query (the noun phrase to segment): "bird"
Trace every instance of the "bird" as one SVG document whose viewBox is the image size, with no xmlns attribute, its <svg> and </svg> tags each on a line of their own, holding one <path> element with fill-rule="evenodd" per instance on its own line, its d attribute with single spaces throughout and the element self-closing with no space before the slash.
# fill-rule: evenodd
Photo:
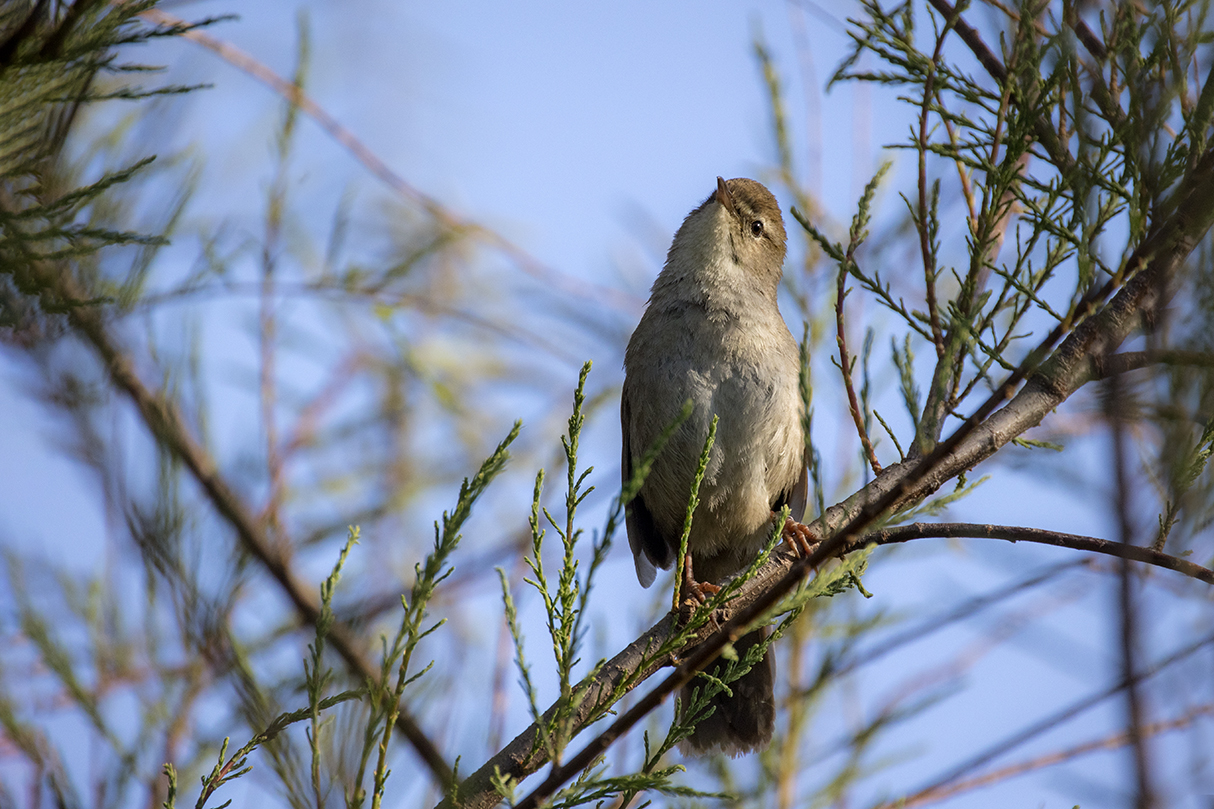
<svg viewBox="0 0 1214 809">
<path fill-rule="evenodd" d="M 652 286 L 646 309 L 626 348 L 621 406 L 623 480 L 628 483 L 645 453 L 691 402 L 691 415 L 672 433 L 625 512 L 626 529 L 639 583 L 649 588 L 658 569 L 681 565 L 685 589 L 701 601 L 717 588 L 710 584 L 745 569 L 772 537 L 775 516 L 787 505 L 797 525 L 803 518 L 808 492 L 808 460 L 802 416 L 799 348 L 778 309 L 777 292 L 782 277 L 787 238 L 779 205 L 769 189 L 750 178 L 717 179 L 715 191 L 686 217 L 674 236 L 663 267 Z M 716 751 L 735 756 L 766 748 L 774 731 L 774 655 L 770 648 L 761 662 L 712 701 L 714 711 L 679 745 L 686 754 L 706 755 Z M 688 559 L 676 561 L 690 492 L 713 416 L 720 418 L 688 539 Z M 733 644 L 739 656 L 766 636 L 760 628 Z M 681 705 L 689 706 L 694 681 L 684 688 Z"/>
</svg>

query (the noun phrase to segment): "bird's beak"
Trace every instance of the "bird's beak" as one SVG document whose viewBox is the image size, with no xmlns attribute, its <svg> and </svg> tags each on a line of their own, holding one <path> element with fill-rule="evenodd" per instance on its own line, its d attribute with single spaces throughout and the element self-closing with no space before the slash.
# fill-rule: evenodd
<svg viewBox="0 0 1214 809">
<path fill-rule="evenodd" d="M 732 216 L 737 217 L 737 213 L 734 200 L 727 187 L 725 182 L 722 177 L 718 176 L 717 181 L 717 188 L 714 197 L 717 202 L 729 212 Z"/>
</svg>

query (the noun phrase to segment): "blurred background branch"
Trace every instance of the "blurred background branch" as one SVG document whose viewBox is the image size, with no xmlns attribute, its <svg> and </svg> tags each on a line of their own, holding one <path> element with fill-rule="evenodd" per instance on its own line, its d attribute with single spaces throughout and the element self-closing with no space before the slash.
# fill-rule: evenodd
<svg viewBox="0 0 1214 809">
<path fill-rule="evenodd" d="M 1208 4 L 862 2 L 675 8 L 494 9 L 456 4 L 438 14 L 380 3 L 357 15 L 309 0 L 257 4 L 20 0 L 0 5 L 0 533 L 6 572 L 0 617 L 0 805 L 121 807 L 221 803 L 292 806 L 489 805 L 531 791 L 590 737 L 612 742 L 553 793 L 553 805 L 885 806 L 1042 803 L 1185 807 L 1214 788 L 1210 682 L 1214 418 L 1214 290 L 1208 229 L 1214 217 L 1214 69 Z M 802 344 L 803 390 L 818 536 L 855 519 L 873 520 L 808 587 L 782 606 L 777 735 L 769 752 L 746 759 L 685 759 L 673 750 L 688 729 L 657 690 L 631 694 L 677 647 L 712 631 L 670 621 L 668 583 L 643 594 L 617 546 L 617 401 L 622 349 L 679 219 L 707 195 L 717 174 L 753 176 L 774 188 L 791 229 L 781 309 Z M 721 620 L 770 589 L 792 562 L 779 553 L 738 587 Z M 603 737 L 613 715 L 634 712 L 643 732 Z M 568 479 L 555 497 L 542 480 Z"/>
</svg>

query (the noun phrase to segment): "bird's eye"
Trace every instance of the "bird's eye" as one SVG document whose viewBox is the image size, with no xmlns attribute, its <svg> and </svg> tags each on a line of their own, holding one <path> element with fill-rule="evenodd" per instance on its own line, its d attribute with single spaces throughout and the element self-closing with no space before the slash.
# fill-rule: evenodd
<svg viewBox="0 0 1214 809">
<path fill-rule="evenodd" d="M 751 233 L 755 238 L 762 236 L 764 228 L 762 221 L 756 220 L 751 223 Z"/>
</svg>

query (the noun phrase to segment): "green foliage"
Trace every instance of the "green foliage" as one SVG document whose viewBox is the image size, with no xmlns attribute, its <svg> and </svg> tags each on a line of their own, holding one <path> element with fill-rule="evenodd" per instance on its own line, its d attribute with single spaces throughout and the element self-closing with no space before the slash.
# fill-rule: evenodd
<svg viewBox="0 0 1214 809">
<path fill-rule="evenodd" d="M 821 454 L 814 441 L 813 424 L 813 396 L 811 363 L 812 351 L 809 322 L 805 322 L 802 339 L 799 344 L 799 389 L 802 411 L 802 426 L 806 441 L 807 457 L 810 480 L 812 488 L 812 500 L 815 510 L 804 515 L 806 521 L 819 517 L 825 510 L 825 492 L 823 479 Z"/>
<path fill-rule="evenodd" d="M 704 447 L 698 460 L 696 470 L 693 476 L 684 518 L 684 522 L 679 541 L 679 549 L 675 564 L 680 570 L 688 556 L 688 545 L 694 514 L 699 504 L 699 490 L 704 478 L 715 441 L 719 418 L 715 413 L 710 424 Z M 683 602 L 683 594 L 681 593 L 682 577 L 676 574 L 674 592 L 672 600 L 672 611 L 677 612 Z"/>
<path fill-rule="evenodd" d="M 435 777 L 388 777 L 412 755 L 395 736 L 413 713 L 449 717 L 454 706 L 502 719 L 508 686 L 473 695 L 463 653 L 486 640 L 480 614 L 467 611 L 500 558 L 523 558 L 553 657 L 528 655 L 510 573 L 498 566 L 505 617 L 497 663 L 507 671 L 511 649 L 536 735 L 525 766 L 560 760 L 632 691 L 704 633 L 774 552 L 786 511 L 762 554 L 600 691 L 605 664 L 581 659 L 605 598 L 596 585 L 629 503 L 690 407 L 645 452 L 589 537 L 584 526 L 595 488 L 582 437 L 614 387 L 587 394 L 590 364 L 582 366 L 558 456 L 566 468 L 562 510 L 545 500 L 543 467 L 533 479 L 528 527 L 512 541 L 512 509 L 483 496 L 503 472 L 520 428 L 516 423 L 417 547 L 409 519 L 450 488 L 493 445 L 484 425 L 501 423 L 495 384 L 520 385 L 538 353 L 569 353 L 550 332 L 513 315 L 491 323 L 463 304 L 488 295 L 466 244 L 473 238 L 516 259 L 521 251 L 395 180 L 404 202 L 376 208 L 381 224 L 358 221 L 349 197 L 335 204 L 329 243 L 313 244 L 294 207 L 300 129 L 312 56 L 310 28 L 301 18 L 293 88 L 273 136 L 261 234 L 205 233 L 196 264 L 167 279 L 153 259 L 186 215 L 188 177 L 149 228 L 134 216 L 136 190 L 173 157 L 123 154 L 124 128 L 82 146 L 87 176 L 64 159 L 65 139 L 92 102 L 176 94 L 192 88 L 136 86 L 146 68 L 118 62 L 126 47 L 197 26 L 152 27 L 137 16 L 155 3 L 74 2 L 0 5 L 0 329 L 40 382 L 39 397 L 57 418 L 56 435 L 99 485 L 108 528 L 138 551 L 138 587 L 110 571 L 93 577 L 55 574 L 14 554 L 6 558 L 12 614 L 5 640 L 21 654 L 0 663 L 0 728 L 13 756 L 31 768 L 34 799 L 67 807 L 84 806 L 77 765 L 60 755 L 40 706 L 65 706 L 87 729 L 104 773 L 88 791 L 102 802 L 177 805 L 181 783 L 201 783 L 198 808 L 256 766 L 283 801 L 299 808 L 465 798 L 445 790 L 451 767 L 440 760 Z M 857 422 L 869 433 L 875 418 L 903 462 L 919 460 L 1026 356 L 1044 328 L 1072 335 L 1143 267 L 1129 258 L 1182 203 L 1210 146 L 1214 88 L 1195 68 L 1208 63 L 1208 5 L 1191 2 L 1106 6 L 1107 16 L 991 3 L 947 16 L 925 5 L 868 3 L 850 29 L 853 51 L 831 79 L 892 86 L 917 122 L 900 148 L 919 170 L 888 215 L 877 192 L 892 179 L 887 161 L 866 185 L 849 220 L 834 228 L 797 179 L 795 142 L 778 63 L 758 32 L 752 45 L 770 103 L 776 178 L 791 196 L 806 246 L 802 271 L 784 276 L 803 316 L 800 394 L 815 515 L 827 518 L 867 471 L 843 436 L 841 462 L 825 463 L 813 430 L 830 386 L 812 376 L 812 357 L 832 316 L 815 287 L 834 281 L 840 310 L 849 294 L 871 300 L 861 349 L 838 364 L 860 376 Z M 847 728 L 827 758 L 801 746 L 817 739 L 816 717 L 859 667 L 938 627 L 910 631 L 873 650 L 872 636 L 904 620 L 889 606 L 861 613 L 844 594 L 877 559 L 870 548 L 826 564 L 754 624 L 777 623 L 765 643 L 721 654 L 668 724 L 624 740 L 620 756 L 600 756 L 553 796 L 550 806 L 623 805 L 654 799 L 821 806 L 857 803 L 857 787 L 895 760 L 884 740 L 948 693 L 951 683 L 910 686 Z M 1147 427 L 1134 434 L 1155 487 L 1156 551 L 1209 553 L 1200 536 L 1214 518 L 1209 458 L 1214 450 L 1214 394 L 1207 363 L 1172 363 L 1177 348 L 1208 354 L 1213 295 L 1208 251 L 1174 272 L 1199 292 L 1166 311 L 1141 311 L 1144 365 L 1169 365 L 1126 386 Z M 778 638 L 790 650 L 776 742 L 753 772 L 713 759 L 685 773 L 672 750 Z M 163 307 L 250 296 L 252 363 L 235 374 L 260 407 L 248 446 L 218 458 L 212 440 L 203 324 Z M 959 473 L 950 492 L 905 503 L 887 522 L 938 516 L 979 486 Z M 689 495 L 680 553 L 685 549 L 718 423 L 714 420 Z M 1047 440 L 999 433 L 997 440 L 1051 452 L 1065 471 L 1070 434 Z M 910 429 L 901 434 L 876 411 L 886 385 L 908 410 Z M 276 556 L 255 553 L 230 504 L 244 505 Z M 496 760 L 486 789 L 512 801 L 521 777 Z M 149 402 L 177 415 L 184 437 L 153 420 L 125 433 Z M 137 739 L 113 721 L 117 698 L 137 703 Z M 459 728 L 421 723 L 445 749 L 466 743 Z M 512 363 L 482 332 L 526 345 L 527 359 Z M 379 658 L 359 669 L 360 638 L 382 634 Z M 290 590 L 335 559 L 318 595 Z M 311 390 L 294 370 L 326 365 L 324 383 Z M 462 543 L 474 510 L 493 536 Z M 58 335 L 70 334 L 94 354 L 69 357 Z M 138 395 L 114 382 L 124 373 L 151 380 Z M 998 55 L 964 38 L 977 21 Z M 905 273 L 908 234 L 923 267 Z M 180 447 L 192 441 L 202 462 L 188 463 Z M 999 600 L 993 597 L 957 611 L 968 616 Z M 1086 378 L 1098 378 L 1103 357 L 1091 356 Z M 175 357 L 164 320 L 186 348 Z"/>
<path fill-rule="evenodd" d="M 268 743 L 293 724 L 309 720 L 313 714 L 313 708 L 309 706 L 292 712 L 282 713 L 262 731 L 254 736 L 243 746 L 229 757 L 225 758 L 229 740 L 226 736 L 220 748 L 218 759 L 208 776 L 204 777 L 200 795 L 195 805 L 197 809 L 201 809 L 218 788 L 252 771 L 252 767 L 248 762 L 248 756 L 257 748 Z M 359 690 L 353 690 L 327 697 L 319 701 L 315 709 L 322 712 L 342 703 L 362 698 L 364 694 Z M 215 809 L 221 809 L 229 804 L 228 800 Z M 174 776 L 169 774 L 170 784 L 174 784 Z"/>
<path fill-rule="evenodd" d="M 253 770 L 248 758 L 255 749 L 271 741 L 292 724 L 308 721 L 307 735 L 312 753 L 311 782 L 317 804 L 324 804 L 320 773 L 322 714 L 350 700 L 366 700 L 369 716 L 361 734 L 363 742 L 354 789 L 345 796 L 347 807 L 363 807 L 367 797 L 362 785 L 370 764 L 372 781 L 371 806 L 381 806 L 389 774 L 388 755 L 394 727 L 406 687 L 423 677 L 432 664 L 415 671 L 411 667 L 413 653 L 419 643 L 443 625 L 442 619 L 427 626 L 428 606 L 440 583 L 451 574 L 450 558 L 460 544 L 461 529 L 481 495 L 505 467 L 509 459 L 509 446 L 517 438 L 521 426 L 518 422 L 472 478 L 463 480 L 455 507 L 435 522 L 433 551 L 415 567 L 415 580 L 409 596 L 401 596 L 403 614 L 398 631 L 390 645 L 384 637 L 379 682 L 368 682 L 364 688 L 322 697 L 333 675 L 323 662 L 325 638 L 334 623 L 332 600 L 341 571 L 360 532 L 353 526 L 330 574 L 320 585 L 321 609 L 309 658 L 304 660 L 304 680 L 309 702 L 308 707 L 282 714 L 230 756 L 226 756 L 228 741 L 225 737 L 216 763 L 207 777 L 195 807 L 202 809 L 215 790 Z M 175 794 L 175 771 L 169 773 L 171 762 L 166 770 Z"/>
<path fill-rule="evenodd" d="M 316 638 L 308 647 L 310 654 L 304 661 L 304 682 L 310 710 L 310 725 L 306 731 L 311 753 L 311 783 L 313 792 L 318 804 L 322 803 L 321 762 L 321 734 L 324 724 L 321 717 L 324 694 L 333 677 L 333 670 L 327 667 L 324 658 L 326 636 L 332 629 L 335 619 L 332 609 L 332 601 L 337 583 L 351 548 L 358 542 L 359 527 L 349 526 L 347 542 L 341 550 L 331 573 L 322 583 L 320 588 L 321 608 L 316 624 Z"/>
<path fill-rule="evenodd" d="M 399 628 L 391 646 L 384 640 L 379 689 L 371 686 L 372 716 L 365 737 L 369 743 L 374 726 L 382 720 L 382 727 L 373 774 L 372 807 L 376 809 L 381 805 L 388 774 L 388 752 L 405 688 L 426 674 L 432 663 L 415 672 L 410 669 L 414 650 L 421 641 L 443 625 L 442 619 L 426 627 L 429 603 L 438 585 L 452 573 L 449 560 L 462 539 L 461 528 L 471 514 L 474 504 L 493 480 L 503 471 L 510 456 L 508 448 L 518 436 L 522 423 L 516 422 L 508 434 L 471 479 L 464 478 L 455 507 L 442 515 L 441 525 L 435 521 L 433 550 L 422 563 L 415 566 L 415 579 L 410 595 L 400 597 L 404 610 Z M 362 806 L 363 795 L 357 791 L 347 802 L 350 807 Z M 369 746 L 365 744 L 360 766 L 360 776 L 369 754 Z M 394 685 L 389 676 L 394 665 L 397 669 Z M 355 784 L 361 787 L 361 776 Z"/>
<path fill-rule="evenodd" d="M 932 447 L 942 427 L 941 414 L 954 413 L 994 364 L 1006 370 L 1016 366 L 1013 349 L 1035 311 L 1068 324 L 1080 314 L 1075 307 L 1086 291 L 1110 279 L 1124 280 L 1110 248 L 1125 232 L 1131 245 L 1144 236 L 1148 222 L 1174 204 L 1170 197 L 1204 141 L 1188 123 L 1209 118 L 1201 103 L 1189 106 L 1184 70 L 1174 70 L 1195 56 L 1205 4 L 1185 4 L 1198 15 L 1195 27 L 1176 27 L 1176 17 L 1159 6 L 1138 15 L 1121 12 L 1111 29 L 1096 74 L 1085 63 L 1073 30 L 1044 37 L 1027 11 L 1009 35 L 996 85 L 939 56 L 943 42 L 956 40 L 952 22 L 931 14 L 932 30 L 924 33 L 913 3 L 886 9 L 875 3 L 865 3 L 867 18 L 850 31 L 855 48 L 831 81 L 865 81 L 900 88 L 904 102 L 922 107 L 925 125 L 929 116 L 944 126 L 943 138 L 926 128 L 895 148 L 914 150 L 920 157 L 920 198 L 916 203 L 904 195 L 913 228 L 921 233 L 929 310 L 936 279 L 951 276 L 953 283 L 943 304 L 946 345 L 926 403 L 918 402 L 909 379 L 912 334 L 930 341 L 934 313 L 916 310 L 893 298 L 878 274 L 856 274 L 866 289 L 909 328 L 905 345 L 893 351 L 923 450 Z M 940 180 L 927 177 L 927 154 L 954 164 L 968 205 L 969 249 L 965 267 L 938 268 L 940 254 Z M 803 219 L 809 235 L 839 262 L 844 252 Z M 1006 232 L 1015 254 L 1009 259 L 996 261 Z M 883 69 L 859 69 L 865 52 L 876 56 Z M 1081 92 L 1081 75 L 1095 84 L 1091 95 Z M 986 287 L 991 276 L 1001 280 L 994 290 Z M 1177 131 L 1168 128 L 1180 119 L 1186 123 Z M 1044 121 L 1062 122 L 1048 132 Z"/>
<path fill-rule="evenodd" d="M 541 505 L 544 470 L 537 472 L 530 518 L 531 552 L 524 560 L 533 574 L 526 581 L 540 596 L 545 609 L 547 626 L 560 685 L 558 708 L 551 717 L 543 717 L 525 656 L 523 640 L 505 572 L 499 569 L 508 625 L 515 647 L 516 661 L 533 719 L 539 727 L 539 737 L 549 758 L 557 760 L 575 731 L 571 721 L 584 695 L 584 690 L 574 686 L 574 669 L 580 661 L 577 654 L 585 633 L 584 615 L 595 573 L 604 560 L 612 538 L 612 532 L 606 531 L 592 543 L 591 558 L 584 577 L 578 574 L 579 562 L 575 555 L 582 530 L 576 523 L 576 509 L 595 487 L 582 488 L 593 467 L 579 473 L 577 453 L 584 421 L 585 384 L 592 364 L 588 362 L 583 365 L 574 397 L 573 412 L 568 421 L 568 433 L 560 438 L 567 466 L 567 487 L 565 499 L 565 521 L 561 523 Z M 540 519 L 541 512 L 561 538 L 563 554 L 554 589 L 543 560 L 543 544 L 546 533 Z"/>
<path fill-rule="evenodd" d="M 47 3 L 7 3 L 0 19 L 0 326 L 21 331 L 35 328 L 42 315 L 60 313 L 80 305 L 95 305 L 109 299 L 107 295 L 77 300 L 65 293 L 63 284 L 49 284 L 47 274 L 58 263 L 70 261 L 83 266 L 102 249 L 120 246 L 158 247 L 166 243 L 163 237 L 86 221 L 88 213 L 119 185 L 128 182 L 155 159 L 149 156 L 78 187 L 59 188 L 48 160 L 58 152 L 81 105 L 107 99 L 140 100 L 156 95 L 185 93 L 197 87 L 166 86 L 147 90 L 125 81 L 109 92 L 97 91 L 106 76 L 123 76 L 152 69 L 142 65 L 117 63 L 117 49 L 157 37 L 172 36 L 216 21 L 212 18 L 184 28 L 162 29 L 147 26 L 138 16 L 156 4 L 151 0 L 117 4 L 76 2 L 69 12 L 56 16 Z"/>
</svg>

